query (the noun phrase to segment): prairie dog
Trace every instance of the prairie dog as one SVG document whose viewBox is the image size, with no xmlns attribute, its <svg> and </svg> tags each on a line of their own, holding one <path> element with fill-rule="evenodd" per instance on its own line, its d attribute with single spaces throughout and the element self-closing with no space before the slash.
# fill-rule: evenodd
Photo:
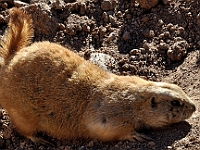
<svg viewBox="0 0 200 150">
<path fill-rule="evenodd" d="M 1 48 L 0 53 L 3 60 L 1 64 L 0 73 L 0 103 L 7 111 L 13 123 L 18 131 L 25 136 L 35 142 L 43 142 L 37 136 L 37 132 L 43 132 L 53 137 L 60 139 L 67 139 L 88 138 L 106 141 L 120 140 L 141 141 L 145 137 L 137 132 L 140 128 L 161 127 L 182 121 L 190 117 L 196 108 L 194 103 L 184 92 L 179 86 L 170 83 L 148 81 L 136 76 L 118 76 L 103 70 L 69 50 L 55 43 L 51 43 L 47 41 L 31 43 L 31 39 L 33 36 L 32 18 L 27 13 L 16 8 L 10 10 L 10 17 L 9 26 L 4 36 L 4 40 L 1 43 Z"/>
</svg>

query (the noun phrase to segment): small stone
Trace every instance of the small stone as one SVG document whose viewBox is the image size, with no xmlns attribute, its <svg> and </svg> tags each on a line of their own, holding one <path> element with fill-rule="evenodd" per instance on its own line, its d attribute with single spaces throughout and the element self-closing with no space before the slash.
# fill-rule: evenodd
<svg viewBox="0 0 200 150">
<path fill-rule="evenodd" d="M 69 146 L 65 146 L 64 150 L 71 150 L 73 149 Z"/>
<path fill-rule="evenodd" d="M 89 54 L 89 55 L 87 59 L 91 62 L 97 65 L 103 69 L 108 71 L 109 70 L 115 65 L 115 59 L 111 56 L 107 54 L 101 53 L 93 53 Z"/>
<path fill-rule="evenodd" d="M 137 0 L 141 8 L 147 9 L 151 9 L 152 7 L 156 6 L 159 0 Z"/>
<path fill-rule="evenodd" d="M 66 28 L 67 29 L 63 31 L 65 31 L 66 34 L 67 32 L 67 34 L 72 36 L 76 34 L 76 32 L 74 28 L 75 27 L 71 25 L 67 25 Z"/>
<path fill-rule="evenodd" d="M 169 49 L 169 45 L 163 42 L 158 45 L 158 49 L 163 50 L 168 50 Z"/>
<path fill-rule="evenodd" d="M 142 22 L 145 23 L 147 23 L 149 21 L 149 17 L 146 16 L 142 18 Z"/>
<path fill-rule="evenodd" d="M 193 136 L 192 135 L 189 139 L 190 142 L 198 140 L 197 139 L 197 137 Z"/>
<path fill-rule="evenodd" d="M 51 0 L 51 7 L 57 10 L 62 10 L 64 7 L 64 2 L 61 0 Z"/>
<path fill-rule="evenodd" d="M 135 65 L 129 65 L 130 71 L 133 73 L 137 72 L 138 69 L 137 68 Z"/>
<path fill-rule="evenodd" d="M 182 27 L 178 27 L 177 30 L 177 34 L 180 34 L 184 32 L 186 30 Z"/>
<path fill-rule="evenodd" d="M 45 150 L 46 149 L 45 146 L 41 145 L 40 147 L 39 145 L 39 150 Z"/>
<path fill-rule="evenodd" d="M 200 41 L 197 42 L 198 46 L 200 46 Z"/>
<path fill-rule="evenodd" d="M 143 34 L 144 36 L 150 38 L 155 36 L 155 34 L 153 30 L 147 30 L 149 29 L 145 30 L 144 29 Z"/>
<path fill-rule="evenodd" d="M 197 18 L 197 25 L 200 26 L 200 13 L 199 13 L 196 18 Z"/>
<path fill-rule="evenodd" d="M 86 32 L 90 32 L 90 26 L 86 25 L 88 24 L 83 24 L 82 26 L 82 30 Z"/>
<path fill-rule="evenodd" d="M 100 39 L 104 38 L 103 37 L 106 33 L 107 29 L 105 27 L 101 26 L 100 25 L 99 30 Z"/>
<path fill-rule="evenodd" d="M 107 40 L 107 42 L 110 42 L 117 38 L 118 38 L 118 34 L 115 32 L 111 32 L 108 37 Z"/>
<path fill-rule="evenodd" d="M 82 146 L 77 149 L 79 150 L 84 150 L 85 148 L 85 146 Z"/>
<path fill-rule="evenodd" d="M 148 146 L 153 147 L 156 145 L 155 142 L 148 142 Z"/>
<path fill-rule="evenodd" d="M 123 66 L 128 60 L 129 59 L 123 58 L 122 59 L 118 61 L 118 64 Z"/>
<path fill-rule="evenodd" d="M 0 3 L 0 7 L 4 9 L 7 9 L 8 8 L 8 4 L 9 3 L 5 2 L 0 1 L 1 2 L 3 3 Z"/>
<path fill-rule="evenodd" d="M 87 146 L 90 147 L 94 147 L 94 141 L 90 141 L 92 142 L 89 142 Z"/>
<path fill-rule="evenodd" d="M 85 14 L 87 8 L 85 3 L 80 3 L 80 14 L 83 15 Z"/>
<path fill-rule="evenodd" d="M 144 42 L 142 46 L 143 47 L 146 49 L 149 49 L 151 46 L 152 45 L 146 42 Z"/>
<path fill-rule="evenodd" d="M 118 11 L 116 15 L 117 16 L 120 18 L 124 17 L 123 16 L 122 12 L 120 11 Z"/>
<path fill-rule="evenodd" d="M 166 24 L 168 25 L 166 26 L 168 30 L 172 27 L 173 27 L 173 24 L 169 23 L 170 24 Z"/>
<path fill-rule="evenodd" d="M 0 23 L 4 23 L 8 22 L 4 16 L 0 14 Z"/>
<path fill-rule="evenodd" d="M 27 3 L 16 0 L 14 0 L 14 3 L 15 7 L 23 7 L 29 5 Z"/>
<path fill-rule="evenodd" d="M 164 33 L 165 38 L 166 37 L 170 37 L 170 33 L 167 31 L 165 32 Z"/>
<path fill-rule="evenodd" d="M 167 149 L 172 149 L 174 147 L 170 146 L 167 146 Z"/>
<path fill-rule="evenodd" d="M 131 37 L 130 32 L 126 31 L 125 31 L 122 37 L 125 41 L 130 40 L 131 40 Z"/>
<path fill-rule="evenodd" d="M 113 9 L 112 2 L 109 0 L 104 0 L 101 4 L 101 9 L 105 11 L 108 11 Z"/>
<path fill-rule="evenodd" d="M 125 63 L 122 67 L 124 71 L 128 71 L 129 69 L 129 64 Z"/>
<path fill-rule="evenodd" d="M 162 39 L 164 37 L 164 33 L 162 33 L 157 37 L 160 39 Z"/>
<path fill-rule="evenodd" d="M 141 54 L 145 54 L 146 52 L 145 48 L 139 48 Z"/>
<path fill-rule="evenodd" d="M 131 55 L 136 55 L 137 54 L 139 50 L 137 49 L 133 49 L 128 53 Z"/>
<path fill-rule="evenodd" d="M 111 15 L 109 15 L 109 21 L 110 21 L 112 25 L 116 25 L 117 23 L 116 17 L 114 17 Z"/>
<path fill-rule="evenodd" d="M 164 23 L 162 19 L 159 19 L 158 22 L 158 26 L 162 26 Z"/>
<path fill-rule="evenodd" d="M 65 25 L 61 23 L 58 23 L 58 27 L 62 30 L 66 29 L 65 28 Z"/>
<path fill-rule="evenodd" d="M 126 16 L 127 20 L 131 20 L 132 19 L 132 15 L 131 14 L 127 14 Z"/>
<path fill-rule="evenodd" d="M 176 27 L 174 26 L 172 26 L 169 30 L 172 32 L 176 30 Z"/>
<path fill-rule="evenodd" d="M 133 55 L 131 56 L 130 57 L 131 62 L 132 61 L 136 61 L 138 58 L 138 56 Z"/>
<path fill-rule="evenodd" d="M 103 11 L 102 18 L 104 21 L 104 22 L 108 22 L 109 20 L 108 15 L 105 11 L 104 13 Z"/>
</svg>

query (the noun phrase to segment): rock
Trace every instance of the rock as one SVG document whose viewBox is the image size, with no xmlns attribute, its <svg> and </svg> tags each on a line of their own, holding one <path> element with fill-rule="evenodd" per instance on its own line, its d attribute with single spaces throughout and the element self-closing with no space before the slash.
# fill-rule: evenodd
<svg viewBox="0 0 200 150">
<path fill-rule="evenodd" d="M 168 25 L 166 26 L 169 31 L 171 27 L 172 29 L 173 25 L 172 23 L 168 23 L 170 24 L 166 24 Z"/>
<path fill-rule="evenodd" d="M 104 22 L 108 22 L 109 20 L 108 15 L 105 11 L 104 13 L 103 11 L 102 18 Z"/>
<path fill-rule="evenodd" d="M 56 10 L 62 10 L 64 8 L 65 4 L 62 0 L 50 0 L 51 4 L 51 7 Z"/>
<path fill-rule="evenodd" d="M 130 67 L 131 66 L 127 63 L 125 63 L 122 67 L 123 71 L 128 71 Z"/>
<path fill-rule="evenodd" d="M 0 14 L 0 23 L 6 23 L 7 21 L 6 17 L 4 17 L 4 16 Z"/>
<path fill-rule="evenodd" d="M 169 45 L 163 42 L 162 42 L 158 45 L 158 49 L 161 50 L 168 50 L 169 49 Z"/>
<path fill-rule="evenodd" d="M 159 0 L 137 0 L 141 8 L 147 9 L 151 9 L 152 7 L 156 6 Z"/>
<path fill-rule="evenodd" d="M 131 37 L 130 32 L 126 31 L 125 31 L 122 37 L 125 41 L 130 40 L 131 40 Z"/>
<path fill-rule="evenodd" d="M 88 26 L 85 22 L 82 26 L 82 30 L 86 32 L 90 32 L 90 26 Z"/>
<path fill-rule="evenodd" d="M 90 147 L 94 147 L 95 144 L 94 141 L 92 141 L 88 143 L 87 146 Z"/>
<path fill-rule="evenodd" d="M 197 21 L 197 25 L 200 26 L 200 12 L 196 17 Z"/>
<path fill-rule="evenodd" d="M 87 54 L 88 55 L 86 59 L 102 68 L 103 69 L 107 71 L 111 70 L 111 68 L 113 68 L 115 64 L 115 59 L 111 56 L 107 54 L 101 53 L 91 52 L 93 53 L 89 53 L 89 55 Z"/>
<path fill-rule="evenodd" d="M 147 30 L 149 29 L 145 30 L 144 29 L 143 33 L 145 37 L 151 38 L 155 36 L 155 34 L 153 30 Z"/>
<path fill-rule="evenodd" d="M 105 27 L 101 26 L 99 28 L 100 39 L 104 38 L 103 37 L 106 33 L 107 29 Z"/>
<path fill-rule="evenodd" d="M 113 9 L 113 6 L 111 1 L 109 0 L 104 0 L 101 4 L 101 9 L 105 11 L 108 11 Z"/>
<path fill-rule="evenodd" d="M 85 14 L 87 8 L 85 3 L 80 3 L 80 14 L 83 15 Z"/>
<path fill-rule="evenodd" d="M 131 55 L 140 55 L 141 53 L 142 52 L 138 49 L 133 49 L 128 53 Z"/>
<path fill-rule="evenodd" d="M 177 41 L 169 47 L 168 51 L 167 52 L 167 56 L 171 59 L 169 60 L 176 61 L 180 61 L 187 53 L 187 49 L 189 45 L 188 45 L 187 41 L 183 40 L 184 39 L 180 40 L 180 38 L 176 38 L 179 40 Z"/>
<path fill-rule="evenodd" d="M 200 46 L 200 41 L 199 42 L 198 40 L 197 45 Z"/>
<path fill-rule="evenodd" d="M 77 32 L 78 31 L 90 32 L 90 26 L 88 25 L 90 20 L 89 21 L 88 17 L 76 15 L 77 14 L 73 14 L 69 15 L 69 16 L 65 22 L 66 30 L 65 28 L 65 33 L 66 33 L 71 36 L 74 36 Z"/>
<path fill-rule="evenodd" d="M 111 42 L 117 38 L 118 38 L 118 36 L 117 32 L 114 31 L 112 32 L 108 35 L 107 42 Z"/>
<path fill-rule="evenodd" d="M 116 17 L 113 17 L 112 15 L 110 15 L 108 16 L 109 20 L 114 27 L 117 23 L 117 21 Z"/>
<path fill-rule="evenodd" d="M 51 11 L 51 7 L 44 3 L 34 3 L 36 4 L 27 5 L 29 6 L 25 7 L 25 10 L 32 15 L 33 22 L 35 27 L 35 34 L 50 35 L 55 34 L 58 28 L 58 20 L 54 17 L 53 16 Z"/>
<path fill-rule="evenodd" d="M 16 0 L 14 0 L 14 3 L 15 7 L 23 7 L 29 5 L 27 3 Z"/>
<path fill-rule="evenodd" d="M 151 147 L 154 147 L 156 145 L 155 142 L 151 142 L 153 141 L 149 142 L 148 141 L 148 145 Z"/>
<path fill-rule="evenodd" d="M 66 33 L 71 36 L 75 35 L 76 33 L 76 31 L 75 26 L 71 25 L 66 25 L 65 32 Z"/>
</svg>

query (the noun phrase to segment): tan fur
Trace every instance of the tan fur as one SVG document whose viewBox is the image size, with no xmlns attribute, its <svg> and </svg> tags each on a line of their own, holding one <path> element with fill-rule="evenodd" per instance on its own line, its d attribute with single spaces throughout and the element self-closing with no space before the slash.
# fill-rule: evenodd
<svg viewBox="0 0 200 150">
<path fill-rule="evenodd" d="M 160 127 L 185 120 L 190 117 L 195 110 L 195 105 L 179 86 L 172 84 L 147 81 L 135 76 L 118 76 L 114 74 L 106 72 L 98 67 L 85 60 L 74 53 L 58 44 L 47 42 L 37 42 L 27 47 L 31 36 L 33 36 L 31 20 L 29 15 L 17 9 L 12 9 L 11 14 L 11 19 L 9 23 L 9 28 L 5 36 L 7 38 L 3 47 L 3 57 L 6 64 L 1 67 L 0 74 L 0 102 L 4 108 L 8 111 L 12 121 L 19 132 L 34 141 L 39 141 L 36 137 L 36 132 L 44 132 L 59 139 L 93 138 L 104 141 L 119 140 L 140 140 L 145 137 L 136 132 L 143 127 Z"/>
</svg>

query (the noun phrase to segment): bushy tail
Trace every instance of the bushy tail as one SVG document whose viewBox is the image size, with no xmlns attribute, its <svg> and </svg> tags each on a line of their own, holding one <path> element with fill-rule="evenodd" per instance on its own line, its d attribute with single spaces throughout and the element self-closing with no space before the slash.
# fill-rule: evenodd
<svg viewBox="0 0 200 150">
<path fill-rule="evenodd" d="M 5 33 L 3 39 L 0 44 L 1 44 L 0 53 L 1 59 L 3 59 L 4 63 L 8 60 L 8 58 L 15 54 L 15 52 L 16 52 L 25 47 L 32 42 L 31 41 L 31 40 L 34 34 L 33 26 L 32 24 L 32 20 L 31 16 L 26 13 L 26 12 L 21 10 L 17 8 L 12 8 L 9 13 L 10 17 L 10 19 L 8 24 L 8 28 Z"/>
</svg>

